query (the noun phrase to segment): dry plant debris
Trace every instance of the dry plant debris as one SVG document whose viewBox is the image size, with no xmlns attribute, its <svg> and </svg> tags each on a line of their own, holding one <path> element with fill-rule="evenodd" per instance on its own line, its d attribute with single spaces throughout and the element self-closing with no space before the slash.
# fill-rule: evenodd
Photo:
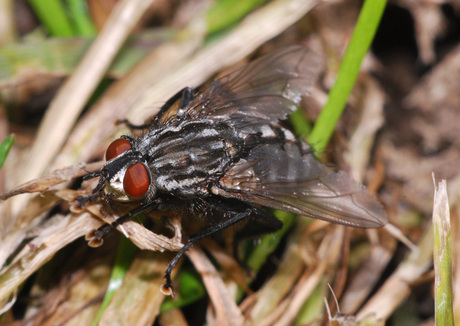
<svg viewBox="0 0 460 326">
<path fill-rule="evenodd" d="M 260 270 L 252 273 L 231 254 L 231 236 L 219 240 L 207 239 L 191 250 L 175 272 L 179 290 L 176 300 L 167 302 L 159 290 L 164 271 L 173 251 L 182 247 L 180 221 L 171 218 L 163 229 L 165 216 L 153 214 L 141 222 L 137 219 L 126 223 L 97 249 L 89 248 L 82 237 L 90 231 L 122 214 L 124 209 L 100 203 L 77 207 L 75 197 L 91 191 L 94 185 L 79 178 L 88 171 L 97 170 L 101 163 L 102 153 L 112 138 L 126 132 L 114 122 L 125 117 L 138 124 L 149 118 L 172 93 L 185 86 L 196 86 L 256 51 L 255 55 L 295 43 L 307 43 L 325 58 L 326 65 L 320 83 L 301 109 L 309 119 L 315 120 L 332 84 L 359 14 L 361 1 L 324 2 L 297 0 L 275 0 L 261 6 L 221 35 L 206 36 L 204 1 L 154 1 L 149 9 L 139 8 L 127 27 L 117 35 L 120 45 L 127 35 L 155 31 L 147 53 L 130 71 L 120 70 L 86 107 L 73 101 L 74 110 L 69 114 L 65 96 L 56 112 L 69 126 L 58 122 L 46 111 L 64 73 L 77 67 L 16 70 L 0 83 L 0 136 L 16 133 L 16 142 L 0 174 L 0 279 L 1 325 L 29 325 L 92 324 L 95 320 L 112 276 L 121 235 L 126 236 L 142 251 L 134 251 L 121 284 L 105 310 L 99 316 L 99 324 L 172 325 L 282 325 L 305 324 L 313 325 L 398 324 L 434 324 L 432 287 L 434 283 L 432 210 L 433 194 L 432 171 L 440 179 L 446 179 L 451 213 L 454 288 L 453 293 L 454 320 L 460 325 L 460 222 L 460 182 L 458 163 L 460 159 L 459 116 L 460 36 L 460 7 L 455 0 L 390 1 L 371 51 L 365 61 L 344 115 L 324 158 L 368 185 L 384 204 L 390 218 L 419 248 L 419 253 L 412 253 L 384 231 L 362 232 L 298 217 Z M 97 1 L 87 0 L 95 25 L 101 28 L 106 20 L 120 18 L 128 1 Z M 17 22 L 17 43 L 37 24 L 28 7 L 18 0 L 16 13 L 6 9 Z M 181 296 L 181 282 L 188 274 L 198 282 L 198 287 L 186 295 L 198 294 L 192 303 Z M 49 122 L 42 133 L 48 132 L 59 146 L 36 143 L 37 127 L 45 119 Z M 337 296 L 342 315 L 338 314 L 328 287 L 329 282 Z M 325 296 L 334 317 L 328 322 L 323 302 Z M 0 48 L 0 73 L 10 67 L 1 65 L 6 52 Z M 118 46 L 104 39 L 107 52 Z M 31 159 L 27 152 L 35 141 L 35 156 Z M 42 81 L 17 86 L 17 80 Z M 77 83 L 68 93 L 82 91 Z M 65 46 L 61 51 L 56 57 L 65 58 Z M 88 76 L 81 68 L 77 74 Z M 254 247 L 251 240 L 245 247 Z"/>
</svg>

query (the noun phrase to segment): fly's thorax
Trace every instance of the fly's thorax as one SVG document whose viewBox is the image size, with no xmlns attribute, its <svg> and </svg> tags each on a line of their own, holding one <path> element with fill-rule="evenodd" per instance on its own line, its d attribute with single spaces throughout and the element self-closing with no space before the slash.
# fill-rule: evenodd
<svg viewBox="0 0 460 326">
<path fill-rule="evenodd" d="M 244 147 L 244 137 L 227 124 L 206 119 L 195 119 L 182 122 L 178 124 L 166 126 L 145 137 L 150 137 L 151 146 L 148 150 L 149 164 L 150 169 L 155 176 L 155 183 L 159 190 L 176 195 L 186 196 L 196 194 L 207 194 L 207 184 L 214 182 L 223 175 L 232 163 L 238 161 Z"/>
</svg>

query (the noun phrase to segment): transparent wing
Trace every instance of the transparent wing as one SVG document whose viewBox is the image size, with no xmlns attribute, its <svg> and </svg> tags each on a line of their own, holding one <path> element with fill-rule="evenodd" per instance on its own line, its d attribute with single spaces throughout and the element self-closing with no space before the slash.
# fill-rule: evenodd
<svg viewBox="0 0 460 326">
<path fill-rule="evenodd" d="M 220 181 L 220 189 L 226 196 L 236 198 L 249 203 L 255 203 L 277 209 L 345 225 L 363 228 L 376 228 L 387 224 L 387 217 L 382 207 L 377 201 L 362 185 L 355 182 L 344 172 L 334 172 L 316 160 L 305 143 L 296 142 L 282 145 L 263 145 L 253 150 L 246 160 L 242 160 L 231 169 L 227 173 Z"/>
<path fill-rule="evenodd" d="M 265 122 L 274 122 L 285 119 L 290 112 L 294 111 L 302 96 L 307 95 L 316 81 L 322 64 L 319 56 L 307 47 L 303 46 L 292 46 L 261 57 L 220 78 L 213 81 L 205 89 L 198 93 L 188 106 L 181 110 L 174 106 L 167 112 L 163 113 L 161 119 L 163 123 L 175 117 L 187 116 L 191 118 L 202 117 L 208 117 L 212 119 L 233 119 L 237 121 L 243 119 L 261 119 Z"/>
</svg>

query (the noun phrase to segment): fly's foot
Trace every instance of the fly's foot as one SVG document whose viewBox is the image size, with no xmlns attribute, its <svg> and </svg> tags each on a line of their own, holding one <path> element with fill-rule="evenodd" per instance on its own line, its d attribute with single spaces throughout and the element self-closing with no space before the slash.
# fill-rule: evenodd
<svg viewBox="0 0 460 326">
<path fill-rule="evenodd" d="M 113 228 L 113 226 L 109 224 L 105 224 L 96 230 L 93 230 L 90 232 L 85 236 L 85 240 L 87 240 L 89 246 L 95 248 L 101 246 L 103 243 L 103 237 L 110 232 Z"/>
<path fill-rule="evenodd" d="M 103 239 L 101 235 L 100 234 L 99 230 L 92 230 L 92 231 L 88 233 L 85 237 L 85 240 L 87 240 L 89 246 L 95 248 L 101 246 L 103 243 Z"/>
<path fill-rule="evenodd" d="M 164 279 L 166 280 L 164 285 L 163 283 L 160 288 L 161 293 L 166 296 L 170 296 L 174 298 L 175 294 L 174 289 L 172 284 L 171 275 L 171 269 L 169 266 L 165 273 Z"/>
<path fill-rule="evenodd" d="M 97 193 L 87 196 L 79 196 L 74 199 L 75 203 L 76 201 L 76 206 L 79 208 L 83 208 L 85 205 L 89 203 L 98 201 L 102 196 L 102 193 Z"/>
</svg>

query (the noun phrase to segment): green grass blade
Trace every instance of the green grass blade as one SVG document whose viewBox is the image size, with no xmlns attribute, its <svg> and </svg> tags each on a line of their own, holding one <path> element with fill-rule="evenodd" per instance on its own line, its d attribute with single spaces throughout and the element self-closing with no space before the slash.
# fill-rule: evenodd
<svg viewBox="0 0 460 326">
<path fill-rule="evenodd" d="M 70 18 L 72 21 L 77 36 L 94 36 L 96 33 L 96 29 L 91 19 L 88 9 L 86 0 L 67 0 L 67 5 L 69 9 Z"/>
<path fill-rule="evenodd" d="M 3 166 L 4 162 L 5 162 L 9 152 L 14 143 L 15 139 L 15 136 L 13 135 L 9 136 L 0 144 L 0 170 Z"/>
<path fill-rule="evenodd" d="M 446 181 L 442 180 L 435 189 L 434 197 L 433 214 L 434 242 L 433 255 L 435 275 L 435 324 L 439 326 L 449 326 L 454 325 L 453 318 L 453 305 L 452 282 L 452 245 L 449 207 L 447 194 Z"/>
<path fill-rule="evenodd" d="M 109 283 L 104 299 L 94 320 L 92 324 L 94 326 L 96 326 L 107 307 L 110 303 L 115 293 L 120 287 L 127 272 L 132 262 L 135 257 L 135 253 L 139 250 L 128 238 L 122 236 L 118 247 L 117 254 Z"/>
<path fill-rule="evenodd" d="M 213 3 L 213 5 L 209 9 L 206 16 L 207 26 L 207 30 L 208 34 L 212 34 L 221 31 L 226 28 L 237 22 L 254 9 L 263 4 L 267 0 L 247 0 L 243 1 L 225 0 L 220 0 Z"/>
<path fill-rule="evenodd" d="M 36 74 L 47 74 L 60 76 L 64 76 L 74 71 L 76 67 L 90 46 L 94 39 L 89 37 L 79 37 L 77 38 L 50 38 L 35 40 L 24 40 L 18 43 L 11 43 L 0 47 L 0 84 L 6 85 L 5 89 L 14 88 L 17 83 L 22 84 L 27 83 L 29 78 L 33 79 Z M 162 43 L 169 41 L 175 37 L 175 32 L 171 30 L 147 30 L 134 34 L 127 40 L 114 60 L 107 73 L 110 78 L 119 78 L 125 74 L 157 46 Z"/>
<path fill-rule="evenodd" d="M 257 241 L 257 246 L 254 247 L 248 257 L 246 263 L 249 268 L 253 271 L 258 272 L 259 270 L 266 261 L 268 256 L 276 249 L 280 242 L 283 237 L 295 221 L 296 215 L 282 211 L 276 210 L 274 213 L 277 218 L 283 222 L 283 226 L 282 229 L 274 233 L 269 234 L 265 235 L 258 240 Z"/>
<path fill-rule="evenodd" d="M 29 3 L 38 17 L 41 22 L 52 36 L 65 37 L 70 37 L 75 35 L 74 30 L 68 18 L 64 7 L 59 0 L 28 0 Z"/>
<path fill-rule="evenodd" d="M 300 310 L 295 323 L 297 325 L 314 325 L 314 322 L 320 318 L 323 314 L 325 308 L 324 299 L 327 295 L 326 291 L 328 290 L 326 278 L 323 278 L 318 284 L 315 289 L 307 299 L 303 305 L 302 309 Z M 334 325 L 331 322 L 330 325 Z"/>
<path fill-rule="evenodd" d="M 311 125 L 307 118 L 305 116 L 300 110 L 296 110 L 296 111 L 292 113 L 289 117 L 289 119 L 291 123 L 296 134 L 303 139 L 310 134 L 311 130 Z"/>
<path fill-rule="evenodd" d="M 360 65 L 371 44 L 377 29 L 386 4 L 386 0 L 366 0 L 363 6 L 355 29 L 339 70 L 336 82 L 331 91 L 327 102 L 316 122 L 309 139 L 309 143 L 313 146 L 316 152 L 322 152 L 327 144 L 344 109 L 349 95 L 353 87 L 359 72 Z"/>
</svg>

